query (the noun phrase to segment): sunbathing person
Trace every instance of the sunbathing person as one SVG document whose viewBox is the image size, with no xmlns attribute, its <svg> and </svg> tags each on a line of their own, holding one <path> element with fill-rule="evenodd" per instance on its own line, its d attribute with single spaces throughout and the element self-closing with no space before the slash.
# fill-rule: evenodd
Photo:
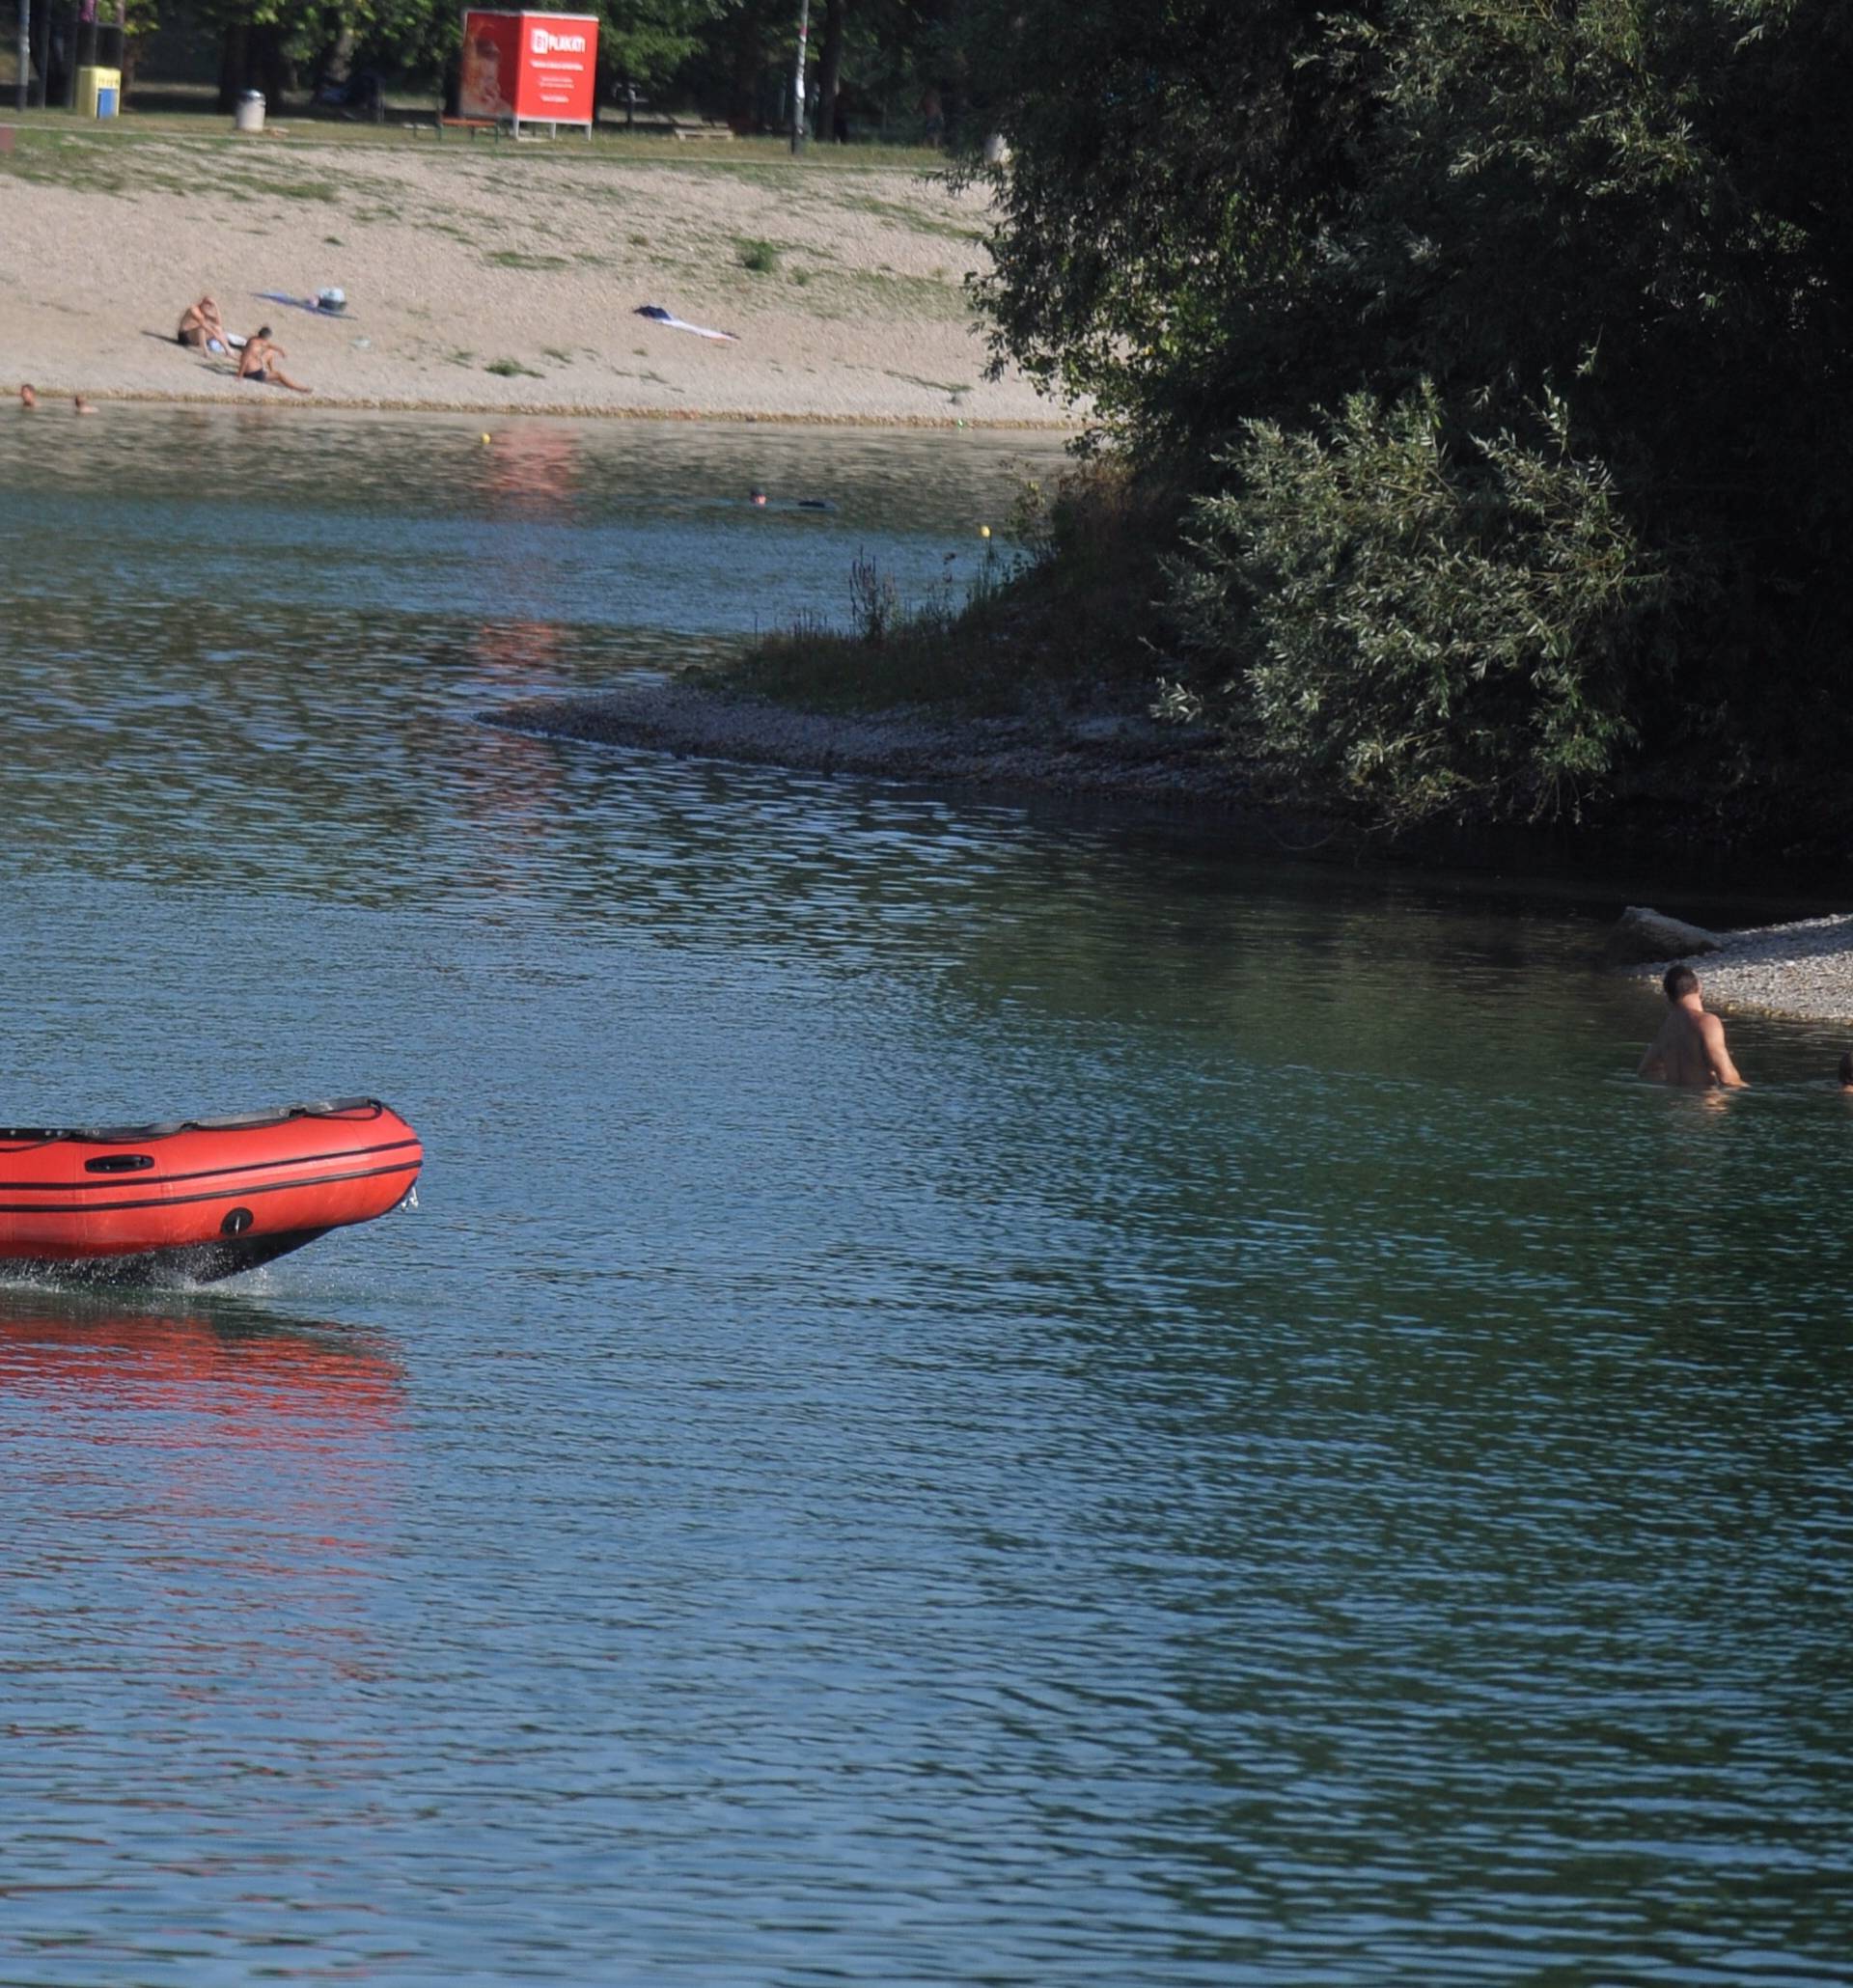
<svg viewBox="0 0 1853 1988">
<path fill-rule="evenodd" d="M 216 303 L 208 294 L 187 306 L 181 317 L 177 334 L 177 342 L 193 349 L 222 351 L 228 348 L 229 343 Z"/>
<path fill-rule="evenodd" d="M 247 341 L 239 359 L 237 378 L 258 383 L 276 384 L 300 393 L 313 391 L 285 374 L 276 362 L 288 356 L 283 348 L 271 342 L 271 327 L 264 325 Z"/>
</svg>

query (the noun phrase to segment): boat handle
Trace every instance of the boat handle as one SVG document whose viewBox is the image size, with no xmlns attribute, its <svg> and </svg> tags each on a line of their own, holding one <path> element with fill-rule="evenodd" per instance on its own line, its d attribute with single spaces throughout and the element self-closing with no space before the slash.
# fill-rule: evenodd
<svg viewBox="0 0 1853 1988">
<path fill-rule="evenodd" d="M 90 1159 L 85 1162 L 85 1171 L 93 1173 L 113 1173 L 148 1170 L 155 1164 L 153 1156 L 145 1154 L 110 1154 Z"/>
</svg>

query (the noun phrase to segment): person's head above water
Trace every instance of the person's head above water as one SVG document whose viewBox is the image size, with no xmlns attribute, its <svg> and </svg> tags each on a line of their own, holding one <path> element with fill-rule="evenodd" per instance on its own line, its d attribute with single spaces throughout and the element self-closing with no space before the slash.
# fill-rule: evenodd
<svg viewBox="0 0 1853 1988">
<path fill-rule="evenodd" d="M 767 501 L 766 494 L 763 489 L 756 487 L 750 491 L 750 502 L 757 507 L 763 507 Z"/>
<path fill-rule="evenodd" d="M 1682 962 L 1669 968 L 1663 978 L 1663 990 L 1669 1003 L 1677 1003 L 1700 990 L 1699 978 L 1691 967 Z"/>
<path fill-rule="evenodd" d="M 1842 1054 L 1839 1067 L 1839 1081 L 1842 1091 L 1853 1091 L 1853 1050 Z"/>
<path fill-rule="evenodd" d="M 29 410 L 37 407 L 37 396 L 34 387 L 29 383 L 22 383 L 19 390 L 19 397 L 22 408 Z"/>
</svg>

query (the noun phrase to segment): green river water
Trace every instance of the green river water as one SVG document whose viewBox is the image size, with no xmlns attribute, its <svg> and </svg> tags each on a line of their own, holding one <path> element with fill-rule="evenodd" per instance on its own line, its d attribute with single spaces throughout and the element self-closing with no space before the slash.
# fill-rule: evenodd
<svg viewBox="0 0 1853 1988">
<path fill-rule="evenodd" d="M 418 1206 L 207 1291 L 87 1298 L 0 1283 L 0 1981 L 42 1988 L 259 1982 L 919 1984 L 1827 1983 L 1853 1979 L 1853 1670 L 1849 1650 L 1853 1115 L 1832 1085 L 1836 1034 L 1742 1017 L 1731 1041 L 1755 1090 L 1718 1104 L 1633 1081 L 1657 997 L 1589 963 L 1623 900 L 1743 922 L 1795 910 L 1623 876 L 1598 888 L 1311 864 L 1230 847 L 1209 822 L 653 758 L 508 733 L 478 722 L 497 703 L 663 667 L 804 609 L 838 610 L 859 550 L 918 592 L 967 570 L 1039 441 L 776 430 L 482 422 L 119 408 L 0 422 L 6 1123 L 128 1121 L 368 1091 L 404 1111 L 429 1148 Z"/>
</svg>

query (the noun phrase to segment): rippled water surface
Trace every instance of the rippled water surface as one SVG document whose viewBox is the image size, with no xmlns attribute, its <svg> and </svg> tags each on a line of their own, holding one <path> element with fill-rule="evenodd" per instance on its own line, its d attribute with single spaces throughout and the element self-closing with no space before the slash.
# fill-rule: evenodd
<svg viewBox="0 0 1853 1988">
<path fill-rule="evenodd" d="M 1232 854 L 1200 827 L 540 742 L 476 722 L 497 701 L 661 666 L 804 608 L 836 612 L 858 551 L 919 592 L 965 571 L 1036 445 L 979 436 L 511 425 L 110 408 L 97 421 L 0 419 L 6 1122 L 119 1121 L 371 1090 L 406 1112 L 429 1146 L 420 1206 L 207 1291 L 90 1299 L 0 1285 L 0 1980 L 40 1985 L 349 1982 L 1029 1983 L 1845 1982 L 1853 1953 L 1848 1309 L 1853 1115 L 1826 1079 L 1841 1045 L 1822 1033 L 1740 1021 L 1732 1040 L 1757 1089 L 1720 1107 L 1631 1082 L 1652 1001 L 1589 970 L 1587 946 L 1622 896 L 1380 874 Z"/>
</svg>

